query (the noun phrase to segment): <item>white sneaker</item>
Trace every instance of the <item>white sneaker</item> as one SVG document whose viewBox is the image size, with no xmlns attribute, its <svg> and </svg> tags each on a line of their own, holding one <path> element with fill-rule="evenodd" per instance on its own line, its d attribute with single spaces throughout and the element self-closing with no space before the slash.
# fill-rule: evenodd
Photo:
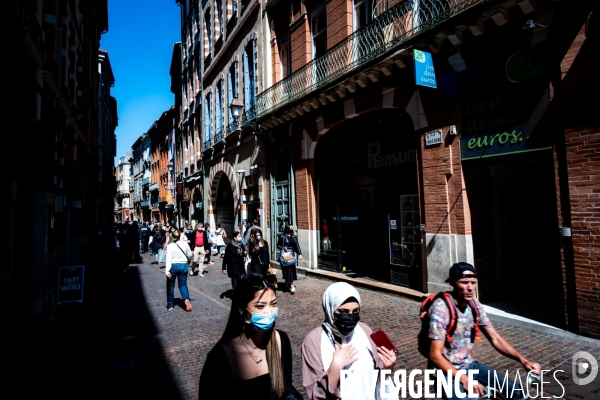
<svg viewBox="0 0 600 400">
<path fill-rule="evenodd" d="M 189 275 L 191 276 L 195 275 L 194 274 L 193 270 L 189 272 Z"/>
<path fill-rule="evenodd" d="M 292 285 L 290 288 L 290 292 L 293 293 L 295 293 L 296 289 L 295 285 Z"/>
</svg>

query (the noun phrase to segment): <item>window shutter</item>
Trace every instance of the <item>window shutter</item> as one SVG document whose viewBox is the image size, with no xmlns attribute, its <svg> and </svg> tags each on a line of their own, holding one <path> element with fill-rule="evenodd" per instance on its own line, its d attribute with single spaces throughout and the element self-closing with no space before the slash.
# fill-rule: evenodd
<svg viewBox="0 0 600 400">
<path fill-rule="evenodd" d="M 236 67 L 232 66 L 228 72 L 227 79 L 228 79 L 227 83 L 228 91 L 228 106 L 230 106 L 233 100 L 233 91 L 232 70 Z M 228 120 L 230 124 L 233 122 L 233 118 L 230 107 L 229 109 L 228 107 Z"/>
<path fill-rule="evenodd" d="M 244 63 L 243 67 L 244 77 L 243 76 L 244 82 L 244 95 L 245 109 L 247 110 L 251 107 L 250 102 L 250 79 L 248 49 L 247 47 L 243 54 L 243 63 Z"/>
<path fill-rule="evenodd" d="M 216 132 L 218 132 L 222 130 L 222 104 L 221 93 L 222 81 L 220 81 L 216 87 L 215 97 L 216 111 Z"/>
</svg>

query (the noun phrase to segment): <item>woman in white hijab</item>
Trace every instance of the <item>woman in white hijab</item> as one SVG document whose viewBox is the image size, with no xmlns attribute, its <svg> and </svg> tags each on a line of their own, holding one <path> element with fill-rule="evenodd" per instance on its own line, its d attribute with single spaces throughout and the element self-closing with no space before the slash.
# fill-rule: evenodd
<svg viewBox="0 0 600 400">
<path fill-rule="evenodd" d="M 395 353 L 384 347 L 377 347 L 370 337 L 372 330 L 366 324 L 359 322 L 361 301 L 358 291 L 348 283 L 338 282 L 329 286 L 323 296 L 323 305 L 325 320 L 322 325 L 309 333 L 305 338 L 302 345 L 302 362 L 303 384 L 309 399 L 380 399 L 379 383 L 374 389 L 364 378 L 370 380 L 376 369 L 391 369 L 397 359 Z M 346 370 L 345 383 L 350 385 L 344 394 L 340 390 L 340 375 L 342 370 Z M 385 392 L 394 393 L 393 386 Z"/>
</svg>

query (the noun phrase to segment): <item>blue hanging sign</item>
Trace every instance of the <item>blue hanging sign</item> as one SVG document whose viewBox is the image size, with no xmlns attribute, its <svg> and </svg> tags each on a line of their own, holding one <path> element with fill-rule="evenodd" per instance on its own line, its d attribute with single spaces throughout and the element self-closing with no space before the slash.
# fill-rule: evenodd
<svg viewBox="0 0 600 400">
<path fill-rule="evenodd" d="M 431 54 L 429 53 L 414 49 L 413 54 L 415 69 L 415 84 L 419 85 L 433 88 L 437 88 L 435 72 Z"/>
</svg>

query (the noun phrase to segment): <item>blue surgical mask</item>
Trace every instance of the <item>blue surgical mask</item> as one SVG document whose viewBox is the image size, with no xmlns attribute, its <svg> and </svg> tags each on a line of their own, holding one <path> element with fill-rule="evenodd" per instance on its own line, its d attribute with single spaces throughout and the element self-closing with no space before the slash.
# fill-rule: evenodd
<svg viewBox="0 0 600 400">
<path fill-rule="evenodd" d="M 250 321 L 244 320 L 244 322 L 256 331 L 266 331 L 270 329 L 273 325 L 278 314 L 278 308 L 271 314 L 259 314 L 251 312 L 252 316 Z"/>
<path fill-rule="evenodd" d="M 261 238 L 262 237 L 258 235 L 256 236 L 255 237 L 257 241 L 260 241 Z"/>
</svg>

